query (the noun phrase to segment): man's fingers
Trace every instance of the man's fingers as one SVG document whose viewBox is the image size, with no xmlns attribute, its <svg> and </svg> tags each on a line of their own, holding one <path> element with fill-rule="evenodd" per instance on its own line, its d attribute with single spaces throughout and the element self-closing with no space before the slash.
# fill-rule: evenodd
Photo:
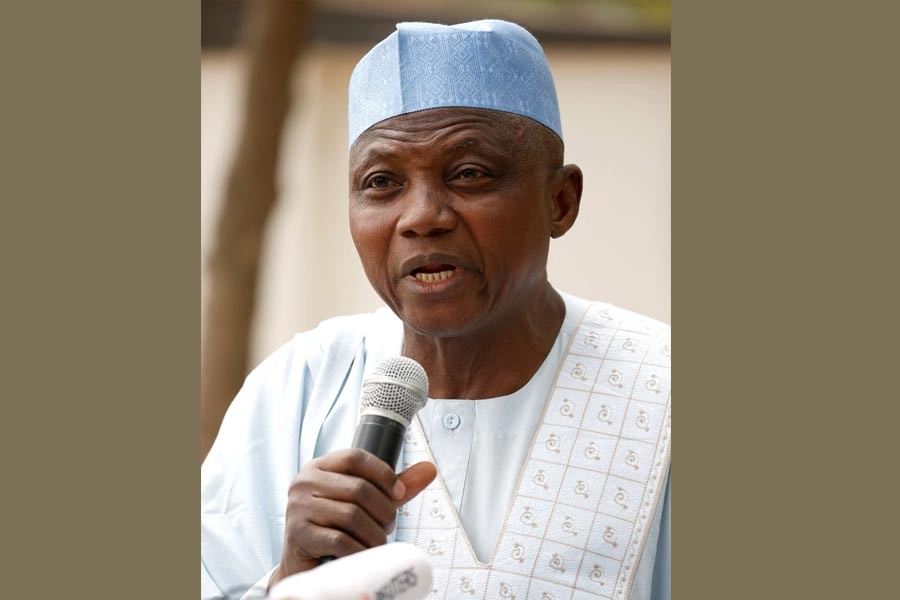
<svg viewBox="0 0 900 600">
<path fill-rule="evenodd" d="M 383 492 L 365 479 L 326 471 L 320 473 L 319 489 L 312 495 L 355 504 L 361 507 L 376 521 L 385 528 L 395 520 L 395 506 L 392 498 L 387 497 Z"/>
<path fill-rule="evenodd" d="M 349 448 L 332 452 L 318 459 L 318 468 L 322 470 L 353 475 L 369 481 L 389 497 L 397 497 L 393 492 L 397 477 L 389 465 L 369 452 L 356 448 Z"/>
<path fill-rule="evenodd" d="M 309 541 L 313 555 L 319 558 L 323 557 L 332 556 L 339 558 L 367 549 L 361 543 L 345 532 L 338 530 L 320 526 L 313 524 L 308 525 Z"/>
<path fill-rule="evenodd" d="M 384 544 L 386 540 L 385 528 L 378 523 L 363 509 L 356 504 L 324 499 L 317 499 L 311 506 L 309 518 L 310 523 L 320 526 L 344 532 L 368 548 Z"/>
<path fill-rule="evenodd" d="M 402 498 L 396 502 L 398 506 L 404 504 L 416 496 L 430 484 L 434 480 L 437 475 L 437 470 L 434 464 L 428 461 L 424 461 L 413 465 L 398 475 L 398 479 L 402 482 L 405 487 L 405 492 Z"/>
</svg>

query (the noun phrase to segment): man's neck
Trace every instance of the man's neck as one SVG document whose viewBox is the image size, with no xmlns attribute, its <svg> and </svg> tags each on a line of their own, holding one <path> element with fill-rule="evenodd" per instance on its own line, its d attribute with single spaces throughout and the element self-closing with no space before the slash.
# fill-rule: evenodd
<svg viewBox="0 0 900 600">
<path fill-rule="evenodd" d="M 404 334 L 404 354 L 422 364 L 429 378 L 429 395 L 433 398 L 482 399 L 508 395 L 522 388 L 535 374 L 552 348 L 565 316 L 565 302 L 547 283 L 546 289 L 539 293 L 521 309 L 500 322 L 463 336 L 455 337 L 436 337 L 420 335 L 406 327 Z"/>
</svg>

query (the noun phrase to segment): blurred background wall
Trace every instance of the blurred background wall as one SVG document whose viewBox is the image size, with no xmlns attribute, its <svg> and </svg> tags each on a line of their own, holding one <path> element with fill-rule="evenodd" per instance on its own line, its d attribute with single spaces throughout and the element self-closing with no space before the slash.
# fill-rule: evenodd
<svg viewBox="0 0 900 600">
<path fill-rule="evenodd" d="M 365 278 L 347 230 L 347 84 L 355 63 L 402 20 L 427 20 L 452 24 L 482 18 L 503 18 L 523 24 L 542 42 L 557 84 L 567 159 L 584 169 L 585 183 L 580 216 L 572 231 L 552 243 L 548 277 L 556 287 L 589 299 L 601 299 L 670 323 L 670 58 L 668 2 L 564 2 L 542 1 L 496 2 L 436 2 L 384 1 L 377 3 L 325 0 L 310 5 L 303 42 L 289 87 L 293 97 L 283 130 L 277 174 L 278 198 L 266 224 L 247 360 L 248 370 L 292 336 L 331 316 L 372 310 L 382 305 Z M 201 292 L 204 308 L 208 302 L 207 264 L 238 137 L 247 79 L 247 54 L 241 40 L 248 6 L 236 0 L 204 0 L 202 6 L 201 97 Z"/>
</svg>

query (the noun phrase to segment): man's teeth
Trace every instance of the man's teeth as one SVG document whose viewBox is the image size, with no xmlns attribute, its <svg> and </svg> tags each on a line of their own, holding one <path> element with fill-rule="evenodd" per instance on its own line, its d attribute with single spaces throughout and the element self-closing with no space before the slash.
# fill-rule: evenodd
<svg viewBox="0 0 900 600">
<path fill-rule="evenodd" d="M 436 282 L 445 280 L 452 276 L 453 270 L 447 270 L 433 273 L 416 272 L 415 275 L 416 279 L 423 282 Z"/>
</svg>

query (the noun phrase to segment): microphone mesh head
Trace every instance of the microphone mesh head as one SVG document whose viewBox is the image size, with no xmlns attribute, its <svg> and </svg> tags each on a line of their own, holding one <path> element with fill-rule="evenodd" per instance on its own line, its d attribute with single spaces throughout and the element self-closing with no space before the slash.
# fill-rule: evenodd
<svg viewBox="0 0 900 600">
<path fill-rule="evenodd" d="M 425 405 L 428 392 L 428 379 L 423 367 L 414 360 L 406 357 L 389 357 L 379 363 L 370 377 L 364 381 L 361 399 L 361 407 L 363 411 L 369 408 L 376 408 L 397 414 L 409 423 L 418 411 Z"/>
</svg>

